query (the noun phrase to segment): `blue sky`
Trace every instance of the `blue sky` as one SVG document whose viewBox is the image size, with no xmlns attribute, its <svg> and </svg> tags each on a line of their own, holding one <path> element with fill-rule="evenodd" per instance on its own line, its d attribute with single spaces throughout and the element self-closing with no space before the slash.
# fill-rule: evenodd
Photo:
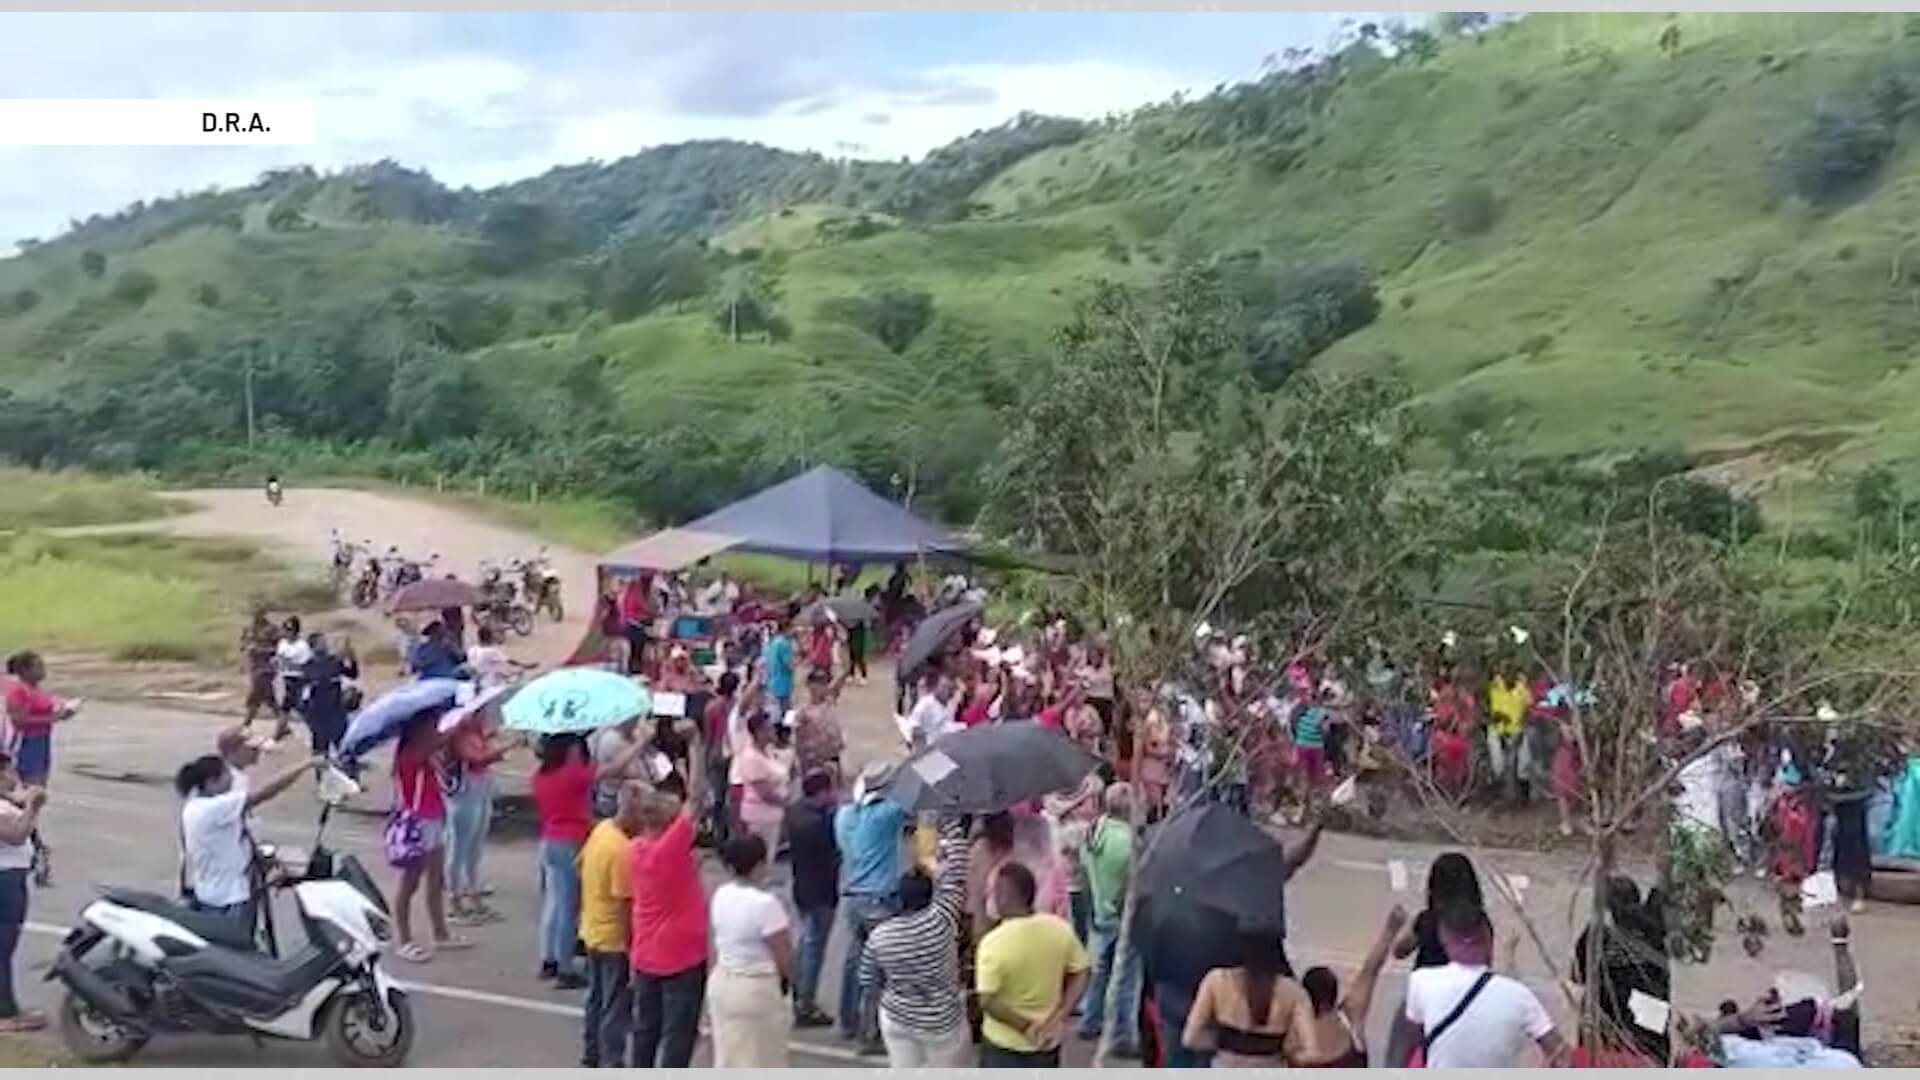
<svg viewBox="0 0 1920 1080">
<path fill-rule="evenodd" d="M 327 169 L 388 156 L 457 184 L 490 185 L 589 157 L 607 159 L 690 138 L 742 138 L 790 148 L 866 157 L 912 156 L 1026 110 L 1092 117 L 1252 75 L 1269 53 L 1326 43 L 1348 16 L 1340 13 L 756 13 L 685 12 L 584 14 L 0 14 L 0 97 L 313 97 L 319 104 L 320 144 L 294 148 L 0 148 L 0 243 L 54 234 L 70 218 L 119 208 L 132 200 L 246 181 L 268 168 L 305 161 Z"/>
</svg>

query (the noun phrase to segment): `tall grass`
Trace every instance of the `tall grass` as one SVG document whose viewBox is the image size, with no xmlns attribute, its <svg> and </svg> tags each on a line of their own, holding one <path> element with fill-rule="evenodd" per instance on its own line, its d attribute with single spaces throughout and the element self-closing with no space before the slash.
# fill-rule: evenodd
<svg viewBox="0 0 1920 1080">
<path fill-rule="evenodd" d="M 24 536 L 0 547 L 0 630 L 0 648 L 10 652 L 22 648 L 104 652 L 123 659 L 192 659 L 211 654 L 219 609 L 210 573 L 184 573 L 176 558 L 158 558 L 145 568 L 110 548 Z"/>
<path fill-rule="evenodd" d="M 155 518 L 183 510 L 183 503 L 158 495 L 149 481 L 139 477 L 110 477 L 74 471 L 46 472 L 0 465 L 0 531 L 118 524 Z"/>
</svg>

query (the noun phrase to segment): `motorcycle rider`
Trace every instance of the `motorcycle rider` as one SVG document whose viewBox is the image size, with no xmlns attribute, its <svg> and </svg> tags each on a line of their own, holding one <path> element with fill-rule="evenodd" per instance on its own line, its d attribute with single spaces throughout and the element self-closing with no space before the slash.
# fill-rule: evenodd
<svg viewBox="0 0 1920 1080">
<path fill-rule="evenodd" d="M 232 768 L 220 755 L 210 754 L 192 760 L 180 768 L 175 779 L 176 790 L 185 801 L 180 815 L 180 830 L 185 859 L 184 883 L 190 906 L 199 911 L 228 916 L 253 936 L 256 925 L 256 897 L 253 885 L 255 843 L 246 824 L 248 812 L 286 791 L 300 778 L 326 764 L 323 757 L 311 757 L 258 784 L 237 784 Z"/>
<path fill-rule="evenodd" d="M 266 483 L 266 494 L 269 501 L 275 505 L 279 504 L 283 496 L 283 490 L 277 472 L 269 474 Z"/>
</svg>

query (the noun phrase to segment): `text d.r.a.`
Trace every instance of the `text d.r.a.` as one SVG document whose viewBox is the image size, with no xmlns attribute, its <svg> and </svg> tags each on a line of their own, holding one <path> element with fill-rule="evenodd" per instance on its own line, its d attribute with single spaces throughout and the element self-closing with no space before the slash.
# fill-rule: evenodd
<svg viewBox="0 0 1920 1080">
<path fill-rule="evenodd" d="M 245 115 L 234 112 L 219 114 L 211 112 L 203 112 L 203 133 L 269 133 L 270 129 L 258 112 Z"/>
</svg>

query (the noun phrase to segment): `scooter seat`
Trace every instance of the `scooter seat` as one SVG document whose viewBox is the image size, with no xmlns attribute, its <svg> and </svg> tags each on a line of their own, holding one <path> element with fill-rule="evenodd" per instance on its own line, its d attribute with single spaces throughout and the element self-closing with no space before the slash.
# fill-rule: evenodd
<svg viewBox="0 0 1920 1080">
<path fill-rule="evenodd" d="M 256 951 L 258 947 L 252 930 L 229 916 L 195 910 L 156 894 L 131 889 L 107 888 L 102 891 L 102 897 L 109 902 L 157 916 L 173 922 L 210 943 L 237 950 Z"/>
</svg>

